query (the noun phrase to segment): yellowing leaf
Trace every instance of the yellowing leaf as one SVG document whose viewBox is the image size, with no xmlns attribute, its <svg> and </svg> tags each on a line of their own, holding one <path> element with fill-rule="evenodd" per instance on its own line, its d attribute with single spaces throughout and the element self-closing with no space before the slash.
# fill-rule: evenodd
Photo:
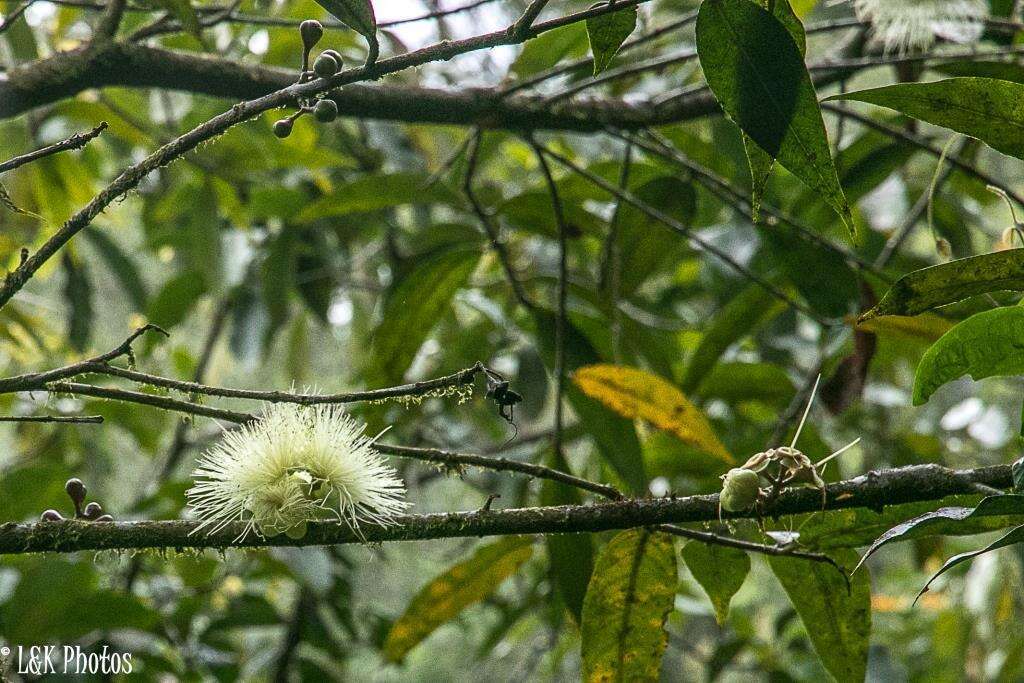
<svg viewBox="0 0 1024 683">
<path fill-rule="evenodd" d="M 604 364 L 581 367 L 573 375 L 574 382 L 583 392 L 624 417 L 645 420 L 657 428 L 673 434 L 681 440 L 715 456 L 728 463 L 732 463 L 735 459 L 717 437 L 710 423 L 700 409 L 693 405 L 679 389 L 662 378 L 639 369 Z"/>
<path fill-rule="evenodd" d="M 479 548 L 472 557 L 455 565 L 426 585 L 411 601 L 404 614 L 395 621 L 384 643 L 383 652 L 386 658 L 392 661 L 401 661 L 410 650 L 440 626 L 454 618 L 464 609 L 491 594 L 501 583 L 515 572 L 532 555 L 532 538 L 525 536 L 510 536 Z"/>
<path fill-rule="evenodd" d="M 926 313 L 914 316 L 887 316 L 869 319 L 856 325 L 858 330 L 874 333 L 880 336 L 900 336 L 926 342 L 934 342 L 953 327 L 953 322 L 934 314 Z"/>
</svg>

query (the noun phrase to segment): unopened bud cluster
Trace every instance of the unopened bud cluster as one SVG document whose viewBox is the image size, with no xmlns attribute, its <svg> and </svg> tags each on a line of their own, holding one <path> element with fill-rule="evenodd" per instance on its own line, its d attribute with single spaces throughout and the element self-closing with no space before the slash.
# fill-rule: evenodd
<svg viewBox="0 0 1024 683">
<path fill-rule="evenodd" d="M 94 501 L 85 504 L 87 489 L 83 482 L 77 478 L 70 478 L 65 485 L 65 491 L 71 499 L 75 510 L 74 519 L 86 521 L 103 522 L 114 522 L 113 516 L 104 513 L 102 506 Z M 65 519 L 58 510 L 48 509 L 40 515 L 40 520 L 46 522 L 57 522 Z"/>
<path fill-rule="evenodd" d="M 298 82 L 303 83 L 318 78 L 331 78 L 341 71 L 344 61 L 340 53 L 332 49 L 322 51 L 313 62 L 310 70 L 310 56 L 313 49 L 324 35 L 323 26 L 317 20 L 306 20 L 301 23 L 299 29 L 303 44 L 302 69 Z M 291 134 L 296 120 L 305 114 L 310 113 L 321 123 L 332 123 L 338 116 L 338 106 L 333 100 L 322 95 L 315 98 L 300 100 L 299 110 L 287 117 L 276 121 L 273 126 L 274 135 L 283 139 Z"/>
</svg>

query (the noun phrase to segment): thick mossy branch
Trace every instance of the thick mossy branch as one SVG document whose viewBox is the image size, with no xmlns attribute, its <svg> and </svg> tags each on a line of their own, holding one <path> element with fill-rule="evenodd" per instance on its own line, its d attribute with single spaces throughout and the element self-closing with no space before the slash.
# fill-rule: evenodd
<svg viewBox="0 0 1024 683">
<path fill-rule="evenodd" d="M 340 523 L 311 523 L 306 537 L 296 540 L 283 535 L 272 538 L 249 537 L 236 541 L 242 529 L 241 523 L 213 535 L 195 531 L 197 523 L 186 521 L 113 522 L 107 523 L 65 521 L 28 524 L 11 523 L 0 526 L 0 554 L 153 548 L 208 548 L 329 545 L 368 542 L 401 541 L 522 534 L 552 534 L 594 532 L 671 523 L 707 522 L 719 518 L 717 494 L 671 499 L 626 500 L 597 504 L 402 516 L 391 527 L 363 526 L 357 533 Z M 976 493 L 980 490 L 1008 488 L 1013 484 L 1010 465 L 956 471 L 936 465 L 922 465 L 878 471 L 828 486 L 828 510 L 863 507 L 879 510 L 887 505 L 940 499 L 951 495 Z M 821 509 L 821 496 L 815 489 L 791 489 L 781 494 L 765 513 L 772 516 L 813 512 Z M 728 514 L 733 518 L 752 517 L 753 512 Z"/>
</svg>

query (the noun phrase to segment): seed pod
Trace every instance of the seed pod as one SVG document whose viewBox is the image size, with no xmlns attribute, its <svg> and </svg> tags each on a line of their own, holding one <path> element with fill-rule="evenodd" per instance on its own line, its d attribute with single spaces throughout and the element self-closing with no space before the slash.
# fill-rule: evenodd
<svg viewBox="0 0 1024 683">
<path fill-rule="evenodd" d="M 273 126 L 273 131 L 275 136 L 282 139 L 287 137 L 291 134 L 293 126 L 293 121 L 290 119 L 282 119 L 275 122 Z"/>
<path fill-rule="evenodd" d="M 40 521 L 49 522 L 59 521 L 63 521 L 64 518 L 62 516 L 58 511 L 52 509 L 48 509 L 43 512 L 40 517 Z"/>
<path fill-rule="evenodd" d="M 314 115 L 318 121 L 325 123 L 329 123 L 335 120 L 338 115 L 338 109 L 337 105 L 333 100 L 327 99 L 320 99 L 314 107 Z"/>
<path fill-rule="evenodd" d="M 320 40 L 324 33 L 322 24 L 316 20 L 305 20 L 300 25 L 300 34 L 303 42 L 304 48 L 307 52 L 313 48 Z"/>
<path fill-rule="evenodd" d="M 722 509 L 734 512 L 749 509 L 757 500 L 760 488 L 760 479 L 757 473 L 745 468 L 732 468 L 723 478 L 723 487 L 720 497 L 720 504 Z"/>
<path fill-rule="evenodd" d="M 85 508 L 83 514 L 87 519 L 94 520 L 100 517 L 103 513 L 102 507 L 96 502 L 90 502 Z"/>
<path fill-rule="evenodd" d="M 328 78 L 333 76 L 339 71 L 339 65 L 333 56 L 325 53 L 321 53 L 314 62 L 313 66 L 313 70 L 316 75 L 323 78 Z"/>
</svg>

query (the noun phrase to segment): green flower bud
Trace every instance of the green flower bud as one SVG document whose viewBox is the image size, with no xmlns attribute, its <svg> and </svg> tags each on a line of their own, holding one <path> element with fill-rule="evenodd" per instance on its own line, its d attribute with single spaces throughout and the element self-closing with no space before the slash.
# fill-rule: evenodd
<svg viewBox="0 0 1024 683">
<path fill-rule="evenodd" d="M 341 54 L 337 51 L 333 49 L 327 49 L 320 54 L 328 55 L 332 57 L 336 62 L 339 70 L 343 67 L 344 60 Z"/>
<path fill-rule="evenodd" d="M 723 510 L 735 512 L 749 509 L 757 501 L 760 489 L 760 479 L 757 473 L 745 468 L 732 468 L 723 478 L 723 487 L 720 497 L 720 504 Z"/>
<path fill-rule="evenodd" d="M 325 53 L 321 53 L 314 62 L 313 69 L 316 75 L 322 78 L 329 78 L 335 75 L 339 70 L 339 65 L 336 59 L 332 56 Z"/>
<path fill-rule="evenodd" d="M 52 509 L 48 509 L 41 514 L 40 520 L 46 522 L 63 521 L 64 518 L 62 516 L 58 511 Z"/>
<path fill-rule="evenodd" d="M 293 121 L 290 119 L 282 119 L 274 122 L 273 129 L 274 135 L 279 138 L 286 138 L 291 134 L 293 126 Z"/>
<path fill-rule="evenodd" d="M 321 99 L 316 103 L 314 110 L 314 115 L 318 121 L 325 123 L 329 123 L 335 120 L 338 115 L 338 109 L 337 105 L 333 100 L 327 99 Z"/>
</svg>

